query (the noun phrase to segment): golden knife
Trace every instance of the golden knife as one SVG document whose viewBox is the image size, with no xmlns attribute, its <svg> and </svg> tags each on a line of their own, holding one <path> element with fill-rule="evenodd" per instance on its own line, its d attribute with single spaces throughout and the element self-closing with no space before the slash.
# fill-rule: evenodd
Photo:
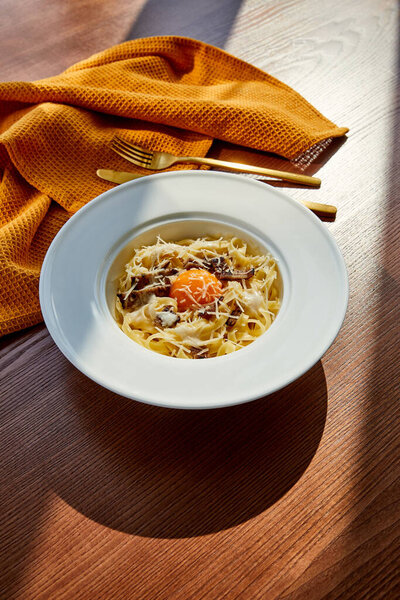
<svg viewBox="0 0 400 600">
<path fill-rule="evenodd" d="M 107 181 L 117 184 L 121 184 L 147 175 L 145 175 L 128 172 L 121 172 L 109 169 L 98 169 L 96 172 L 99 177 Z M 337 211 L 336 207 L 332 205 L 318 203 L 310 201 L 301 200 L 300 202 L 320 217 L 326 217 L 330 219 L 334 219 Z"/>
</svg>

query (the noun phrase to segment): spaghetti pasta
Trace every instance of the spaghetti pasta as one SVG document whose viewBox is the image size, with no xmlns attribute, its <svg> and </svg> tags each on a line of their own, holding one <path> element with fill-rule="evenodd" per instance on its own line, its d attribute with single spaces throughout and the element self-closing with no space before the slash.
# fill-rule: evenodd
<svg viewBox="0 0 400 600">
<path fill-rule="evenodd" d="M 122 331 L 136 342 L 149 349 L 164 355 L 180 358 L 210 358 L 224 355 L 247 346 L 268 329 L 278 313 L 280 306 L 276 260 L 268 253 L 264 255 L 252 253 L 246 242 L 236 237 L 230 239 L 205 237 L 196 239 L 185 239 L 178 242 L 167 242 L 158 237 L 156 243 L 136 249 L 121 278 L 115 303 L 115 317 Z"/>
</svg>

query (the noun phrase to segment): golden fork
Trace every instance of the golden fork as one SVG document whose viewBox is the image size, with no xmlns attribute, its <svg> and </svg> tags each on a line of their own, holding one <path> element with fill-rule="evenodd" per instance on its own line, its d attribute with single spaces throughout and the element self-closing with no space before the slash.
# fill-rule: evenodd
<svg viewBox="0 0 400 600">
<path fill-rule="evenodd" d="M 176 163 L 187 163 L 205 165 L 225 168 L 231 170 L 262 175 L 316 187 L 320 186 L 321 180 L 314 177 L 271 169 L 258 167 L 240 163 L 229 162 L 211 158 L 189 157 L 178 157 L 166 152 L 160 152 L 147 150 L 124 140 L 116 135 L 111 142 L 111 146 L 114 151 L 122 157 L 134 164 L 147 169 L 156 170 L 166 169 Z"/>
</svg>

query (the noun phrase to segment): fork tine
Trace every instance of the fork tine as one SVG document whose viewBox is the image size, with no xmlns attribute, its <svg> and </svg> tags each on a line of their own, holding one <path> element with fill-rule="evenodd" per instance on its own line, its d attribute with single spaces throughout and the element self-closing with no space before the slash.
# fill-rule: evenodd
<svg viewBox="0 0 400 600">
<path fill-rule="evenodd" d="M 151 157 L 148 157 L 142 154 L 140 154 L 133 150 L 128 150 L 124 147 L 118 144 L 112 142 L 111 147 L 114 151 L 120 150 L 118 151 L 123 152 L 128 156 L 135 159 L 135 160 L 139 160 L 143 163 L 150 165 L 151 161 Z"/>
<path fill-rule="evenodd" d="M 112 150 L 125 159 L 139 166 L 146 168 L 148 168 L 150 163 L 142 161 L 142 159 L 135 157 L 130 156 L 124 152 L 114 147 L 113 146 Z"/>
<path fill-rule="evenodd" d="M 126 150 L 135 150 L 139 153 L 143 154 L 147 157 L 151 158 L 153 153 L 150 151 L 126 141 L 121 138 L 117 135 L 115 135 L 113 139 L 121 145 L 123 145 Z"/>
<path fill-rule="evenodd" d="M 129 143 L 115 136 L 112 140 L 111 143 L 123 148 L 127 150 L 134 150 L 139 153 L 142 154 L 147 157 L 149 153 L 144 150 Z"/>
<path fill-rule="evenodd" d="M 145 164 L 150 165 L 151 161 L 151 156 L 144 155 L 137 152 L 133 150 L 128 149 L 114 141 L 113 140 L 111 146 L 113 150 L 122 152 L 126 155 Z"/>
<path fill-rule="evenodd" d="M 112 143 L 112 147 L 121 150 L 134 157 L 140 158 L 141 160 L 150 162 L 152 157 L 151 155 L 148 155 L 137 151 L 132 149 L 128 146 L 122 144 L 117 141 L 119 140 L 113 140 Z"/>
</svg>

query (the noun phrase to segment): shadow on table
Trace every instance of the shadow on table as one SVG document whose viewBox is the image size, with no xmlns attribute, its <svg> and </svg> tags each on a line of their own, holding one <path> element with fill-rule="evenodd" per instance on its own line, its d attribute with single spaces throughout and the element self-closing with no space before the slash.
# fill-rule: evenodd
<svg viewBox="0 0 400 600">
<path fill-rule="evenodd" d="M 201 40 L 207 43 L 223 48 L 228 39 L 243 0 L 200 0 L 174 0 L 174 2 L 161 2 L 157 0 L 147 0 L 142 10 L 126 35 L 127 40 L 150 36 L 171 35 L 183 36 Z"/>
<path fill-rule="evenodd" d="M 276 154 L 257 150 L 240 146 L 219 140 L 214 141 L 210 150 L 207 156 L 223 160 L 250 164 L 256 166 L 313 176 L 331 159 L 347 140 L 347 136 L 343 136 L 338 138 L 330 138 L 319 143 L 313 146 L 295 159 L 290 160 Z M 308 189 L 319 189 L 306 186 L 299 186 L 298 184 L 285 181 L 276 180 L 267 182 L 278 187 L 305 187 Z"/>
<path fill-rule="evenodd" d="M 46 466 L 50 487 L 65 501 L 89 518 L 105 526 L 128 533 L 147 537 L 174 538 L 198 536 L 228 528 L 254 517 L 279 500 L 301 477 L 315 454 L 322 436 L 327 412 L 327 387 L 322 366 L 321 362 L 296 382 L 275 394 L 251 403 L 223 409 L 200 411 L 182 411 L 149 406 L 127 400 L 101 388 L 67 364 L 69 395 L 80 424 L 79 444 L 58 449 L 56 461 Z M 65 438 L 77 438 L 76 420 L 73 432 L 64 431 Z"/>
</svg>

